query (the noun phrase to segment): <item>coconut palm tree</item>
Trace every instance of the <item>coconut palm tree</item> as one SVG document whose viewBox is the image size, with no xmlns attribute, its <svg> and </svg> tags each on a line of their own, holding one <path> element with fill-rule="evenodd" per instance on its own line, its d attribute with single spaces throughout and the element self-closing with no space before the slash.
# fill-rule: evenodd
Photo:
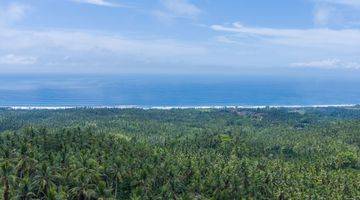
<svg viewBox="0 0 360 200">
<path fill-rule="evenodd" d="M 38 196 L 46 198 L 49 198 L 50 190 L 51 187 L 54 191 L 54 188 L 56 188 L 56 183 L 58 179 L 59 181 L 60 176 L 61 175 L 57 173 L 57 171 L 48 166 L 47 163 L 42 163 L 40 168 L 36 170 L 36 174 L 33 177 L 33 186 L 34 190 Z M 55 193 L 52 190 L 51 194 Z"/>
<path fill-rule="evenodd" d="M 3 186 L 3 199 L 6 200 L 10 200 L 10 193 L 9 178 L 10 174 L 11 176 L 12 167 L 10 162 L 6 160 L 5 161 L 1 161 L 1 178 Z"/>
</svg>

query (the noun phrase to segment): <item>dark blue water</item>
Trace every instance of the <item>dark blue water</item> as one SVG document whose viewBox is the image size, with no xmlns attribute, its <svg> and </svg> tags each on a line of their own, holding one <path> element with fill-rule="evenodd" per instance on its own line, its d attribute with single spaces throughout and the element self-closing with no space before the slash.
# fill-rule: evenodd
<svg viewBox="0 0 360 200">
<path fill-rule="evenodd" d="M 0 106 L 105 106 L 126 105 L 149 106 L 204 106 L 245 105 L 308 105 L 331 104 L 360 104 L 360 80 L 356 77 L 334 77 L 298 76 L 246 75 L 227 76 L 223 75 L 219 76 L 159 75 L 121 75 L 107 76 L 85 75 L 0 75 Z"/>
</svg>

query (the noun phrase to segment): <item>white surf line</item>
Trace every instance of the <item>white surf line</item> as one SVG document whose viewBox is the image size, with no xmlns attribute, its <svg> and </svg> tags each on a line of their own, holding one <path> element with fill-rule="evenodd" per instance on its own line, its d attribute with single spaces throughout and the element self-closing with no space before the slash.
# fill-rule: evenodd
<svg viewBox="0 0 360 200">
<path fill-rule="evenodd" d="M 253 109 L 276 108 L 317 108 L 340 107 L 353 107 L 359 104 L 331 104 L 325 105 L 326 104 L 322 105 L 244 105 L 239 105 L 217 106 L 148 106 L 126 105 L 104 106 L 0 106 L 0 108 L 6 109 L 19 110 L 55 110 L 78 109 L 132 109 L 130 108 L 137 109 L 142 109 L 146 110 L 153 109 L 163 110 L 180 109 L 221 109 L 232 108 Z"/>
<path fill-rule="evenodd" d="M 223 109 L 230 108 L 255 109 L 274 108 L 319 108 L 338 107 L 353 107 L 359 105 L 357 104 L 331 104 L 325 105 L 326 104 L 322 105 L 253 105 L 245 106 L 241 105 L 217 106 L 163 106 L 143 107 L 139 107 L 137 108 L 144 109 L 160 109 L 164 110 L 173 109 Z"/>
</svg>

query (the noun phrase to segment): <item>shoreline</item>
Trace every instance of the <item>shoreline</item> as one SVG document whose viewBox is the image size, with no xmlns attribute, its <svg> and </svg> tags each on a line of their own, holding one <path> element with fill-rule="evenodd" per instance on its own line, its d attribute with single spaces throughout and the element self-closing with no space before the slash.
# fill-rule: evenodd
<svg viewBox="0 0 360 200">
<path fill-rule="evenodd" d="M 0 109 L 21 110 L 56 110 L 79 109 L 138 109 L 149 110 L 153 109 L 160 110 L 183 109 L 223 109 L 230 108 L 249 109 L 253 109 L 276 108 L 332 108 L 330 107 L 337 108 L 354 107 L 360 104 L 320 104 L 318 105 L 244 105 L 234 105 L 216 106 L 218 105 L 210 106 L 148 106 L 126 105 L 104 106 L 0 106 Z"/>
</svg>

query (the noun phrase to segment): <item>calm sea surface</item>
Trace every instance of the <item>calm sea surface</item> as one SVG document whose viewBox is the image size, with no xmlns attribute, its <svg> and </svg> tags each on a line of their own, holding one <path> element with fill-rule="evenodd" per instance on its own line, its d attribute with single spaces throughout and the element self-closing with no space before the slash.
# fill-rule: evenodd
<svg viewBox="0 0 360 200">
<path fill-rule="evenodd" d="M 356 78 L 338 78 L 324 77 L 320 78 L 301 76 L 282 77 L 278 76 L 242 75 L 234 76 L 195 76 L 181 75 L 177 76 L 171 75 L 122 75 L 106 76 L 84 75 L 0 75 L 0 106 L 105 106 L 126 105 L 149 106 L 213 106 L 236 105 L 309 105 L 332 104 L 360 104 L 360 80 Z"/>
</svg>

